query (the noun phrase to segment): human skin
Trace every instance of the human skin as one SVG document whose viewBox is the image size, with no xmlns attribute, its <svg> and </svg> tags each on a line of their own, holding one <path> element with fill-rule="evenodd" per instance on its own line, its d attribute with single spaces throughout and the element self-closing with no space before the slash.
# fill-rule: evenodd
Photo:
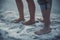
<svg viewBox="0 0 60 40">
<path fill-rule="evenodd" d="M 30 16 L 30 20 L 26 21 L 28 22 L 22 23 L 25 25 L 29 25 L 34 24 L 35 20 L 35 5 L 33 0 L 26 0 L 28 4 L 28 7 Z M 19 18 L 14 21 L 17 23 L 21 21 L 24 20 L 24 10 L 23 12 L 24 8 L 22 0 L 16 0 L 17 7 L 19 12 Z"/>
</svg>

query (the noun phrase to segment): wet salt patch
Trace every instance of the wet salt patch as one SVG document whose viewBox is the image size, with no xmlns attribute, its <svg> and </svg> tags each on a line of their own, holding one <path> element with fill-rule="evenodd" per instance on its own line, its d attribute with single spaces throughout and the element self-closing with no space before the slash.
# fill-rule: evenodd
<svg viewBox="0 0 60 40">
<path fill-rule="evenodd" d="M 26 40 L 30 39 L 30 40 L 32 39 L 28 36 L 30 35 L 24 34 L 16 34 L 18 35 L 14 34 L 16 35 L 11 36 L 13 35 L 9 35 L 9 37 L 20 38 Z"/>
<path fill-rule="evenodd" d="M 21 34 L 18 34 L 17 33 L 13 31 L 11 32 L 9 31 L 10 32 L 9 35 L 8 35 L 9 37 L 14 37 L 14 38 L 21 38 L 21 39 L 25 39 L 25 37 L 28 37 L 29 36 L 29 37 L 32 36 L 33 39 L 35 36 L 33 36 L 30 34 L 29 33 L 26 33 L 25 29 Z M 53 38 L 54 37 L 54 35 L 56 35 L 56 32 L 52 32 L 53 34 L 51 35 L 52 34 L 40 35 L 40 36 L 38 36 L 40 39 L 47 39 L 48 38 L 49 39 L 49 38 Z M 26 34 L 25 36 L 24 34 Z M 19 36 L 19 35 L 21 35 Z M 25 32 L 24 32 L 25 31 Z M 23 34 L 24 33 L 24 34 Z M 54 33 L 55 33 L 55 34 Z M 22 35 L 22 36 L 21 36 Z M 27 39 L 28 39 L 28 38 Z"/>
<path fill-rule="evenodd" d="M 16 34 L 16 30 L 19 30 L 17 29 L 19 28 L 15 29 L 8 30 L 9 35 L 8 33 L 9 38 L 10 37 L 18 38 L 25 39 L 26 36 L 26 40 L 29 38 L 30 40 L 30 37 L 34 38 L 35 36 L 34 34 L 34 37 L 32 33 L 31 35 L 31 31 L 29 35 L 29 32 L 28 34 L 26 30 L 32 28 L 32 27 L 26 26 L 25 27 L 22 31 L 23 32 L 17 33 Z M 53 31 L 54 32 L 52 32 L 49 34 L 42 35 L 38 36 L 37 37 L 41 39 L 48 39 L 46 38 L 50 39 L 48 38 L 53 38 L 57 33 Z M 34 28 L 35 27 L 33 27 L 33 28 Z M 6 31 L 7 31 L 7 30 L 6 29 Z M 55 34 L 54 35 L 54 33 L 55 33 Z"/>
<path fill-rule="evenodd" d="M 60 31 L 56 30 L 51 30 L 53 31 L 47 34 L 39 35 L 37 36 L 36 34 L 37 38 L 44 39 L 50 39 L 51 37 L 51 39 L 58 35 L 58 31 L 59 33 Z M 34 33 L 33 35 L 35 36 Z"/>
<path fill-rule="evenodd" d="M 9 32 L 9 33 L 12 32 L 17 32 L 18 30 L 22 30 L 18 28 L 14 29 L 10 29 Z"/>
<path fill-rule="evenodd" d="M 2 25 L 0 24 L 2 27 L 0 27 L 1 30 L 4 30 L 10 32 L 11 30 L 17 32 L 19 29 L 19 31 L 22 30 L 18 27 L 15 28 L 10 30 L 11 27 L 11 24 L 8 28 L 6 25 Z M 15 25 L 16 26 L 12 26 L 13 27 L 17 26 Z"/>
<path fill-rule="evenodd" d="M 19 15 L 15 13 L 17 12 L 13 11 L 6 11 L 1 14 L 5 15 L 9 15 L 10 13 L 10 17 L 12 13 L 13 14 Z"/>
<path fill-rule="evenodd" d="M 1 30 L 0 28 L 0 32 L 2 35 L 3 39 L 7 38 L 8 32 L 4 30 Z"/>
<path fill-rule="evenodd" d="M 0 29 L 3 30 L 8 30 L 9 27 L 4 23 L 0 23 Z"/>
<path fill-rule="evenodd" d="M 8 24 L 8 27 L 12 27 L 10 29 L 21 27 L 19 24 L 17 24 L 11 23 L 13 24 Z"/>
<path fill-rule="evenodd" d="M 58 35 L 58 32 L 56 30 L 52 30 L 51 34 L 52 32 L 52 36 L 54 36 Z"/>
<path fill-rule="evenodd" d="M 50 35 L 51 34 L 40 35 L 36 35 L 33 33 L 29 33 L 31 34 L 28 34 L 30 38 L 37 39 L 47 39 L 55 37 Z M 27 37 L 28 37 L 28 36 L 27 35 Z"/>
<path fill-rule="evenodd" d="M 17 18 L 18 18 L 18 15 L 16 14 L 19 14 L 13 11 L 4 11 L 6 12 L 2 13 L 3 17 L 2 19 L 3 19 L 7 22 L 11 21 L 9 22 L 11 22 L 12 19 L 12 21 Z"/>
<path fill-rule="evenodd" d="M 7 35 L 5 33 L 3 34 L 4 35 L 4 38 L 6 36 L 7 39 L 9 37 L 9 38 L 13 38 L 14 39 L 14 38 L 16 39 L 17 38 L 17 39 L 22 39 L 22 40 L 35 40 L 35 38 L 38 38 L 36 40 L 40 40 L 40 39 L 44 40 L 44 39 L 50 39 L 50 38 L 54 38 L 55 36 L 58 35 L 60 31 L 59 30 L 58 28 L 57 25 L 55 25 L 53 24 L 51 25 L 51 28 L 52 28 L 52 32 L 49 33 L 49 34 L 44 34 L 44 35 L 37 35 L 33 33 L 35 31 L 39 29 L 42 29 L 43 27 L 42 25 L 43 23 L 40 22 L 33 25 L 27 26 L 21 24 L 21 23 L 15 24 L 15 23 L 10 23 L 8 21 L 11 21 L 13 19 L 12 16 L 9 16 L 9 15 L 16 15 L 16 16 L 14 16 L 16 19 L 17 15 L 16 14 L 11 14 L 8 12 L 6 14 L 9 13 L 8 15 L 5 16 L 6 18 L 4 19 L 9 20 L 4 23 L 2 23 L 0 24 L 1 27 L 0 28 L 1 30 L 3 30 L 3 32 L 8 32 L 8 34 Z M 54 29 L 53 28 L 56 28 L 56 30 Z M 55 21 L 53 20 L 55 22 L 56 21 L 56 18 Z M 6 22 L 8 22 L 7 24 Z M 8 16 L 9 16 L 9 17 Z M 27 19 L 27 18 L 26 18 Z M 58 21 L 58 20 L 57 20 Z M 57 23 L 56 24 L 57 24 Z M 52 25 L 53 25 L 53 26 Z"/>
<path fill-rule="evenodd" d="M 2 29 L 2 31 L 0 31 L 4 34 L 2 34 L 5 39 L 6 37 L 4 36 L 7 36 L 14 37 L 18 35 L 16 32 L 17 30 L 16 31 L 14 30 Z M 3 32 L 7 32 L 8 34 L 7 35 Z"/>
<path fill-rule="evenodd" d="M 53 34 L 52 36 L 50 32 L 49 34 L 37 35 L 32 36 L 33 39 L 51 39 L 55 37 Z"/>
<path fill-rule="evenodd" d="M 17 38 L 19 34 L 13 31 L 10 31 L 8 35 L 8 36 L 12 37 L 16 37 L 17 35 Z"/>
<path fill-rule="evenodd" d="M 55 38 L 53 37 L 57 34 L 53 35 L 52 33 L 48 33 L 50 34 L 40 35 L 41 40 L 42 39 L 46 39 L 49 38 L 47 39 L 51 38 Z M 30 35 L 31 37 L 31 32 Z M 38 37 L 39 37 L 39 36 L 38 35 Z"/>
<path fill-rule="evenodd" d="M 0 28 L 2 26 L 3 27 L 7 25 L 4 23 L 0 23 Z"/>
</svg>

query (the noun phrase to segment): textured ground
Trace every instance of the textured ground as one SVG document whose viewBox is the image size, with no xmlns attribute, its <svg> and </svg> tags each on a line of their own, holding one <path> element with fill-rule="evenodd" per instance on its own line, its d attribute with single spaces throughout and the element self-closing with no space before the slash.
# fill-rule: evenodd
<svg viewBox="0 0 60 40">
<path fill-rule="evenodd" d="M 11 12 L 7 12 L 6 11 L 5 16 L 2 17 L 0 21 L 0 34 L 3 38 L 5 40 L 51 40 L 55 39 L 53 40 L 57 39 L 55 37 L 59 35 L 60 35 L 60 18 L 59 20 L 60 17 L 58 17 L 55 15 L 53 15 L 57 17 L 53 18 L 55 17 L 51 18 L 51 28 L 52 28 L 51 32 L 47 34 L 41 35 L 38 36 L 34 34 L 34 31 L 41 29 L 44 27 L 42 22 L 39 22 L 32 25 L 28 26 L 23 25 L 22 22 L 18 23 L 11 23 L 12 20 L 16 18 L 18 18 L 15 14 L 16 13 Z M 26 19 L 29 19 L 27 17 L 29 16 L 27 16 Z M 14 17 L 11 15 L 15 15 Z M 12 13 L 13 13 L 14 14 L 12 14 Z M 37 19 L 37 21 L 38 21 L 38 20 Z"/>
</svg>

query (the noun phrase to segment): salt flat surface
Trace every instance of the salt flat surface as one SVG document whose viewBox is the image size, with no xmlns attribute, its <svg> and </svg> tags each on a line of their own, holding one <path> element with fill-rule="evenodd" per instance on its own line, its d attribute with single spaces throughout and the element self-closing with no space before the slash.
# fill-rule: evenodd
<svg viewBox="0 0 60 40">
<path fill-rule="evenodd" d="M 6 15 L 2 14 L 3 16 L 3 18 L 1 18 L 0 23 L 0 33 L 2 33 L 2 38 L 3 36 L 4 40 L 52 40 L 55 36 L 60 35 L 60 24 L 59 26 L 60 22 L 59 19 L 60 21 L 59 17 L 58 17 L 55 15 L 53 15 L 57 17 L 55 17 L 51 18 L 51 26 L 50 24 L 51 29 L 52 29 L 50 33 L 41 35 L 35 35 L 34 32 L 38 30 L 43 28 L 44 27 L 42 22 L 39 22 L 40 21 L 36 19 L 38 18 L 35 19 L 38 21 L 38 23 L 36 23 L 32 25 L 27 26 L 22 24 L 22 22 L 16 23 L 12 23 L 11 21 L 17 18 L 18 18 L 18 17 L 15 12 L 8 11 L 4 12 L 5 14 Z M 26 19 L 29 19 L 27 17 L 29 16 L 27 16 Z M 14 15 L 14 16 L 13 17 L 13 15 Z"/>
</svg>

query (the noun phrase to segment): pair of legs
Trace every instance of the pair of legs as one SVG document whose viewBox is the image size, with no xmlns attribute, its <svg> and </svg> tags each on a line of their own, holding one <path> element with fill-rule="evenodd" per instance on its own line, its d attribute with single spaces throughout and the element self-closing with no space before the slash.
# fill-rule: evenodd
<svg viewBox="0 0 60 40">
<path fill-rule="evenodd" d="M 52 0 L 46 0 L 45 3 L 43 3 L 41 2 L 40 4 L 40 0 L 38 0 L 38 2 L 41 8 L 43 19 L 44 24 L 44 28 L 41 30 L 35 32 L 35 34 L 39 35 L 49 33 L 51 31 L 50 26 L 50 15 L 52 3 Z"/>
<path fill-rule="evenodd" d="M 29 11 L 30 15 L 30 20 L 22 24 L 29 25 L 34 24 L 35 20 L 35 5 L 33 0 L 26 0 L 28 4 Z M 24 21 L 24 10 L 23 12 L 24 8 L 23 10 L 23 4 L 22 0 L 16 0 L 16 3 L 18 8 L 19 14 L 19 18 L 14 21 L 17 23 L 21 21 Z"/>
</svg>

